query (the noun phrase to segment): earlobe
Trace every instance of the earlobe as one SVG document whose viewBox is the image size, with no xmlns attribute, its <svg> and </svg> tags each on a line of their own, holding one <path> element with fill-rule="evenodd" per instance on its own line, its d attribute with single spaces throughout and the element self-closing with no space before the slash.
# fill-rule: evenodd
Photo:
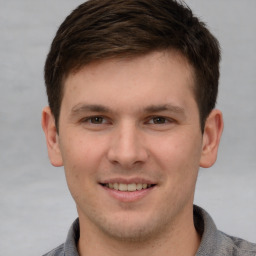
<svg viewBox="0 0 256 256">
<path fill-rule="evenodd" d="M 63 165 L 62 157 L 61 154 L 59 146 L 58 135 L 55 123 L 55 120 L 53 115 L 49 107 L 45 107 L 42 112 L 42 118 L 41 122 L 43 130 L 44 131 L 47 145 L 48 153 L 49 158 L 52 165 L 58 167 Z"/>
<path fill-rule="evenodd" d="M 207 119 L 205 125 L 203 137 L 202 152 L 200 162 L 200 166 L 206 168 L 211 167 L 215 162 L 217 158 L 218 149 L 222 132 L 223 130 L 223 119 L 221 111 L 214 109 L 210 114 Z"/>
</svg>

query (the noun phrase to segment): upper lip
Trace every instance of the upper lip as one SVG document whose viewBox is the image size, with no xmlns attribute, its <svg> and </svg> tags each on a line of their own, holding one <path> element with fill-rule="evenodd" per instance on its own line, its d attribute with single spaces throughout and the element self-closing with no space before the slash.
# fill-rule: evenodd
<svg viewBox="0 0 256 256">
<path fill-rule="evenodd" d="M 103 180 L 98 183 L 103 184 L 113 183 L 130 184 L 147 184 L 154 185 L 157 183 L 149 179 L 137 177 L 133 178 L 129 178 L 128 180 L 128 178 L 116 177 L 117 178 L 112 178 Z"/>
</svg>

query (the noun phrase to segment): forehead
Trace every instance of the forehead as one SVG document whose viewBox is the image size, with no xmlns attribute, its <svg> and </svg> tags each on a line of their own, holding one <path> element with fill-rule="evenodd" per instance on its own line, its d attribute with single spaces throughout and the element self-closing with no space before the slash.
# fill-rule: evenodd
<svg viewBox="0 0 256 256">
<path fill-rule="evenodd" d="M 196 75 L 195 68 L 190 64 L 188 60 L 180 51 L 173 49 L 154 51 L 146 54 L 122 56 L 116 56 L 109 58 L 105 59 L 105 58 L 97 60 L 92 61 L 78 68 L 74 69 L 70 68 L 66 73 L 66 74 L 63 78 L 63 82 L 64 90 L 69 80 L 74 78 L 77 74 L 83 70 L 88 72 L 88 75 L 93 74 L 92 70 L 101 69 L 102 73 L 106 71 L 112 67 L 116 63 L 121 65 L 125 68 L 129 68 L 129 64 L 137 63 L 136 64 L 140 63 L 140 65 L 153 64 L 151 67 L 158 67 L 169 59 L 169 62 L 174 63 L 172 67 L 176 65 L 178 70 L 179 67 L 181 72 L 184 72 L 184 76 L 188 76 L 190 81 L 189 86 L 194 87 L 195 85 Z"/>
<path fill-rule="evenodd" d="M 153 52 L 146 55 L 129 58 L 116 58 L 92 62 L 75 72 L 70 73 L 64 82 L 64 98 L 70 97 L 77 101 L 85 99 L 92 101 L 104 101 L 106 96 L 116 101 L 128 99 L 126 98 L 134 99 L 133 103 L 139 106 L 141 94 L 148 98 L 148 101 L 165 98 L 175 93 L 181 94 L 188 91 L 194 97 L 195 76 L 193 67 L 189 64 L 187 60 L 183 55 L 176 51 L 162 51 L 160 52 Z M 74 92 L 79 90 L 79 93 L 75 96 Z"/>
</svg>

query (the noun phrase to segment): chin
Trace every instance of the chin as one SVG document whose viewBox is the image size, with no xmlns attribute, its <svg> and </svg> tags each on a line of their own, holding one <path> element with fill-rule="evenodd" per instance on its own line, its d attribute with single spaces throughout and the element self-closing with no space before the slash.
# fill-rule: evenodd
<svg viewBox="0 0 256 256">
<path fill-rule="evenodd" d="M 150 219 L 141 218 L 133 220 L 130 218 L 124 218 L 119 220 L 115 219 L 112 223 L 110 222 L 105 222 L 101 228 L 106 235 L 120 241 L 125 242 L 145 242 L 150 240 L 164 232 L 167 227 L 166 223 L 162 220 L 157 220 L 153 221 L 151 217 Z"/>
<path fill-rule="evenodd" d="M 128 226 L 130 227 L 123 227 L 121 230 L 120 225 L 119 227 L 115 227 L 109 228 L 106 230 L 105 229 L 105 234 L 107 231 L 107 235 L 117 240 L 124 242 L 140 242 L 149 240 L 152 236 L 153 233 L 156 233 L 151 229 L 148 228 L 150 227 L 134 227 Z"/>
</svg>

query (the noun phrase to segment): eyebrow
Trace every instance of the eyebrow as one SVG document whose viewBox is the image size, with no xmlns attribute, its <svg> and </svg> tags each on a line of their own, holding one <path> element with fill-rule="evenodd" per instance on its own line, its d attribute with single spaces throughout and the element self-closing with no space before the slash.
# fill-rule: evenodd
<svg viewBox="0 0 256 256">
<path fill-rule="evenodd" d="M 71 116 L 82 114 L 86 112 L 105 113 L 113 113 L 114 111 L 107 107 L 103 105 L 97 104 L 80 104 L 82 103 L 75 105 L 71 110 Z M 185 111 L 182 107 L 171 104 L 161 104 L 159 105 L 150 105 L 142 109 L 142 112 L 149 113 L 155 113 L 164 111 L 168 111 L 173 113 L 185 116 Z"/>
<path fill-rule="evenodd" d="M 90 111 L 91 112 L 97 112 L 108 113 L 113 111 L 108 108 L 108 107 L 98 104 L 79 104 L 75 106 L 71 109 L 71 114 L 74 115 L 74 114 L 78 114 Z"/>
<path fill-rule="evenodd" d="M 185 111 L 182 107 L 170 104 L 165 104 L 161 105 L 151 105 L 145 108 L 145 112 L 152 113 L 154 113 L 164 111 L 169 111 L 174 113 L 181 114 L 185 115 Z"/>
</svg>

